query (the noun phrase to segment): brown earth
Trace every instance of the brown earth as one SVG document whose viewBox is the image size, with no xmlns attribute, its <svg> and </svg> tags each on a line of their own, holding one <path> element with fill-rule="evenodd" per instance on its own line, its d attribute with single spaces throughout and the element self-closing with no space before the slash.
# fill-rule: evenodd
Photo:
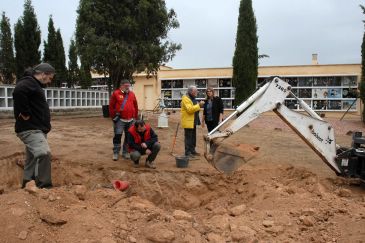
<svg viewBox="0 0 365 243">
<path fill-rule="evenodd" d="M 265 115 L 242 129 L 229 140 L 234 143 L 250 144 L 260 147 L 259 153 L 232 175 L 227 176 L 216 171 L 203 159 L 191 161 L 187 169 L 176 168 L 174 158 L 170 154 L 172 142 L 179 114 L 175 112 L 169 119 L 170 128 L 156 129 L 163 148 L 157 160 L 157 169 L 133 168 L 129 160 L 112 161 L 111 147 L 112 135 L 111 120 L 98 117 L 55 117 L 49 139 L 53 157 L 53 179 L 55 187 L 49 190 L 40 190 L 29 185 L 26 190 L 20 189 L 22 170 L 16 163 L 24 159 L 23 146 L 14 133 L 12 120 L 0 119 L 0 242 L 222 242 L 365 242 L 365 189 L 335 175 L 307 145 L 276 116 Z M 326 119 L 335 127 L 337 143 L 346 146 L 351 144 L 350 131 L 358 130 L 365 132 L 365 128 L 358 117 L 348 117 L 343 121 L 333 118 Z M 128 181 L 131 187 L 125 192 L 118 192 L 112 189 L 111 182 L 116 179 Z M 180 128 L 175 151 L 178 155 L 183 153 L 183 132 Z M 203 153 L 203 128 L 198 128 L 198 151 Z M 156 127 L 156 117 L 149 115 L 151 126 Z"/>
</svg>

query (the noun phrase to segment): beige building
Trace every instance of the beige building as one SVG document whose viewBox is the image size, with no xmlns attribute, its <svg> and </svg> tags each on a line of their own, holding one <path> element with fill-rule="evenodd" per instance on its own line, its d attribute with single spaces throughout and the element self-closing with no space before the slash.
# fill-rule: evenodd
<svg viewBox="0 0 365 243">
<path fill-rule="evenodd" d="M 352 113 L 360 114 L 363 107 L 356 95 L 361 73 L 361 64 L 341 64 L 319 65 L 314 58 L 311 65 L 277 66 L 264 66 L 258 68 L 258 83 L 262 83 L 266 79 L 273 76 L 279 76 L 291 84 L 293 93 L 297 96 L 302 99 L 315 110 L 323 112 L 337 113 L 342 114 L 348 109 Z M 181 95 L 185 94 L 189 85 L 196 85 L 198 88 L 198 98 L 202 100 L 205 96 L 205 91 L 206 87 L 214 87 L 216 95 L 220 96 L 223 100 L 226 108 L 231 109 L 238 105 L 234 101 L 235 91 L 231 81 L 232 73 L 232 68 L 209 68 L 187 69 L 175 69 L 163 66 L 157 75 L 147 79 L 145 74 L 136 74 L 135 81 L 134 90 L 137 96 L 141 109 L 148 110 L 152 110 L 158 102 L 159 97 L 163 98 L 167 106 L 174 108 L 180 108 Z M 289 108 L 300 110 L 295 99 L 289 98 L 285 102 Z"/>
</svg>

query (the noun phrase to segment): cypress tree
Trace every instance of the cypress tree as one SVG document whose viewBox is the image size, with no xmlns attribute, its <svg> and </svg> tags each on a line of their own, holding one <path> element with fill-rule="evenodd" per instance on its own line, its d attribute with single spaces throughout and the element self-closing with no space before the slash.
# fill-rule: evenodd
<svg viewBox="0 0 365 243">
<path fill-rule="evenodd" d="M 11 31 L 9 17 L 8 19 L 5 15 L 5 11 L 4 13 L 3 11 L 2 18 L 0 25 L 0 74 L 1 74 L 3 78 L 3 82 L 6 84 L 12 84 L 14 80 L 15 68 L 15 63 L 13 47 L 13 41 Z"/>
<path fill-rule="evenodd" d="M 361 72 L 360 90 L 360 98 L 362 102 L 362 104 L 365 104 L 365 33 L 364 31 L 363 37 L 361 49 L 361 54 L 362 58 L 361 65 L 362 63 Z M 363 106 L 362 115 L 362 120 L 365 124 L 365 109 Z M 362 5 L 360 5 L 361 8 L 364 14 L 365 14 L 365 7 Z M 363 21 L 364 22 L 365 24 L 365 21 Z"/>
<path fill-rule="evenodd" d="M 17 76 L 20 77 L 23 73 L 24 69 L 35 66 L 40 63 L 41 58 L 41 54 L 39 48 L 41 41 L 41 33 L 40 28 L 38 24 L 36 15 L 33 8 L 31 0 L 25 0 L 23 16 L 18 21 L 15 27 L 15 32 L 14 39 L 16 54 Z"/>
<path fill-rule="evenodd" d="M 25 67 L 32 66 L 39 64 L 41 60 L 41 53 L 39 48 L 41 41 L 41 33 L 39 25 L 38 26 L 37 18 L 32 5 L 31 0 L 26 0 L 24 6 L 24 11 L 22 19 L 23 20 L 24 34 L 25 41 L 26 47 L 25 45 L 26 60 Z"/>
<path fill-rule="evenodd" d="M 18 78 L 22 77 L 26 66 L 25 67 L 26 60 L 25 55 L 26 55 L 24 47 L 25 46 L 25 42 L 23 26 L 21 19 L 19 19 L 15 25 L 14 30 L 14 45 L 16 54 L 15 57 L 16 71 L 16 75 Z"/>
<path fill-rule="evenodd" d="M 80 72 L 77 61 L 78 59 L 76 45 L 75 41 L 72 39 L 70 42 L 68 58 L 68 74 L 67 85 L 69 88 L 73 87 L 78 84 L 77 82 L 79 81 L 80 77 Z"/>
<path fill-rule="evenodd" d="M 65 53 L 62 36 L 61 35 L 60 29 L 58 29 L 56 33 L 56 45 L 55 54 L 56 52 L 55 68 L 57 71 L 55 82 L 56 86 L 59 87 L 60 87 L 63 82 L 67 82 L 67 71 L 66 66 Z"/>
<path fill-rule="evenodd" d="M 60 87 L 62 83 L 67 81 L 67 72 L 65 64 L 65 53 L 61 33 L 59 28 L 56 32 L 54 25 L 54 21 L 50 15 L 48 26 L 48 35 L 47 42 L 44 42 L 44 54 L 43 61 L 49 63 L 54 66 L 57 72 L 55 77 L 53 81 L 52 80 L 52 85 L 56 87 Z"/>
<path fill-rule="evenodd" d="M 86 89 L 90 87 L 92 84 L 92 79 L 90 71 L 90 67 L 91 65 L 86 62 L 82 60 L 81 59 L 80 77 L 80 85 L 82 89 Z"/>
<path fill-rule="evenodd" d="M 43 61 L 51 64 L 51 65 L 55 67 L 56 57 L 56 49 L 57 43 L 56 36 L 56 32 L 53 21 L 52 16 L 50 16 L 48 24 L 48 34 L 47 41 L 48 42 L 44 41 L 44 48 Z"/>
<path fill-rule="evenodd" d="M 233 85 L 236 89 L 235 94 L 235 104 L 238 105 L 252 94 L 256 87 L 258 68 L 258 53 L 257 42 L 258 42 L 256 21 L 252 6 L 252 0 L 241 0 L 239 10 L 238 24 L 236 38 L 235 50 L 233 60 L 233 74 L 232 81 Z"/>
</svg>

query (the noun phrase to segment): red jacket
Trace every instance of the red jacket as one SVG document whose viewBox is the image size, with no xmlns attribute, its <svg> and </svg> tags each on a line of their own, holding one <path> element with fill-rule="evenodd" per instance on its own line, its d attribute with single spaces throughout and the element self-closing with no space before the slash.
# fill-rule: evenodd
<svg viewBox="0 0 365 243">
<path fill-rule="evenodd" d="M 136 128 L 133 124 L 128 130 L 128 131 L 133 138 L 135 144 L 140 144 L 142 143 L 142 139 L 140 135 L 140 134 L 137 133 Z M 146 129 L 144 133 L 144 136 L 143 141 L 146 142 L 150 140 L 151 139 L 151 135 L 150 133 L 151 129 L 149 125 L 147 124 L 145 124 Z"/>
<path fill-rule="evenodd" d="M 128 120 L 134 118 L 134 119 L 138 119 L 138 106 L 137 101 L 135 95 L 132 91 L 129 91 L 128 96 L 128 98 L 124 106 L 124 107 L 123 111 L 120 111 L 121 107 L 121 106 L 125 97 L 125 95 L 118 87 L 112 94 L 110 98 L 109 105 L 109 114 L 111 118 L 114 118 L 117 112 L 118 114 L 118 111 L 121 115 L 121 118 L 124 119 Z"/>
<path fill-rule="evenodd" d="M 158 137 L 157 135 L 150 126 L 151 125 L 145 124 L 146 130 L 142 133 L 137 132 L 136 128 L 133 124 L 128 130 L 128 148 L 129 152 L 135 151 L 136 150 L 142 153 L 144 153 L 146 149 L 141 147 L 141 143 L 145 143 L 147 146 L 147 148 L 151 150 L 156 142 L 158 142 Z"/>
</svg>

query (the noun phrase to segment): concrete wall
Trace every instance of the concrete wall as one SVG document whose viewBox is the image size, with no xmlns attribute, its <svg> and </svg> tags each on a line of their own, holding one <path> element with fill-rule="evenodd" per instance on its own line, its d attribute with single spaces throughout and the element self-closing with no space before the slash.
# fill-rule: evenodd
<svg viewBox="0 0 365 243">
<path fill-rule="evenodd" d="M 289 75 L 295 76 L 299 76 L 304 75 L 302 76 L 319 75 L 327 76 L 334 75 L 355 75 L 359 77 L 361 76 L 361 64 L 344 64 L 322 65 L 317 65 L 308 65 L 286 66 L 267 66 L 259 67 L 258 72 L 260 76 L 291 76 Z M 360 78 L 357 79 L 360 80 Z"/>
<path fill-rule="evenodd" d="M 148 79 L 146 75 L 138 75 L 134 77 L 135 83 L 133 86 L 133 91 L 136 95 L 139 108 L 140 109 L 146 110 L 146 108 L 154 107 L 157 103 L 157 98 L 160 97 L 160 92 L 161 86 L 160 82 L 157 81 L 157 77 L 153 76 L 149 78 Z M 145 86 L 152 86 L 152 93 L 148 94 L 145 93 L 147 87 Z"/>
</svg>

